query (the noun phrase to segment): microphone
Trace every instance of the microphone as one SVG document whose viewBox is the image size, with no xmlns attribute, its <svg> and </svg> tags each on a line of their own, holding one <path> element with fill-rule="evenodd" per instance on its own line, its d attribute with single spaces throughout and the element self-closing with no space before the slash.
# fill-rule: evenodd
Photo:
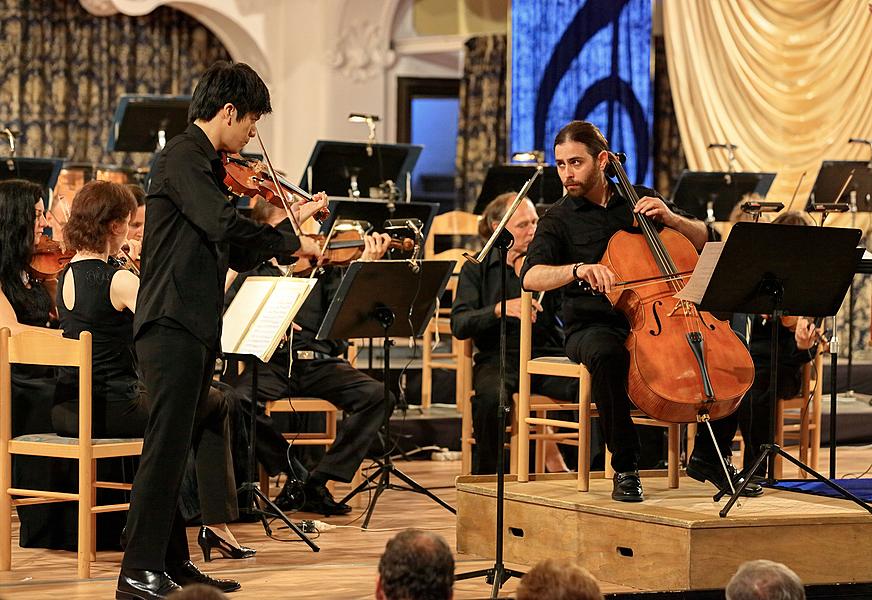
<svg viewBox="0 0 872 600">
<path fill-rule="evenodd" d="M 423 225 L 422 221 L 416 218 L 401 219 L 389 219 L 384 222 L 384 227 L 386 230 L 391 229 L 408 229 L 413 232 L 415 239 L 415 244 L 412 253 L 412 257 L 407 260 L 411 271 L 416 274 L 420 272 L 420 267 L 419 256 L 422 248 L 423 238 L 422 231 Z"/>
<path fill-rule="evenodd" d="M 872 144 L 872 139 L 864 138 L 855 138 L 851 137 L 853 138 L 849 138 L 848 142 L 850 143 L 867 144 Z"/>
<path fill-rule="evenodd" d="M 738 149 L 738 146 L 730 143 L 711 143 L 706 147 L 709 149 L 717 148 L 721 148 L 725 149 L 732 150 Z"/>
</svg>

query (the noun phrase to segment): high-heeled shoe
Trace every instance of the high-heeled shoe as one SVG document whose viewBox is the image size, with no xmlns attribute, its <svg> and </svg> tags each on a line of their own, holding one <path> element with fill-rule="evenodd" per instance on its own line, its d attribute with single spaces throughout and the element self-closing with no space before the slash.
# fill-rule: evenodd
<svg viewBox="0 0 872 600">
<path fill-rule="evenodd" d="M 211 561 L 211 554 L 213 549 L 218 551 L 224 558 L 237 559 L 245 559 L 253 556 L 257 553 L 255 549 L 243 546 L 235 546 L 224 539 L 205 526 L 201 526 L 198 536 L 197 541 L 203 553 L 204 559 L 207 563 Z"/>
</svg>

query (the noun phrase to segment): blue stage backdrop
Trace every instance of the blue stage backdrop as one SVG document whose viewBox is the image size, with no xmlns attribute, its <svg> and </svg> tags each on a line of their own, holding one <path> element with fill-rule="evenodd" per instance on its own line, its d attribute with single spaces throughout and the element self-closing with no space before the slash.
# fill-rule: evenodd
<svg viewBox="0 0 872 600">
<path fill-rule="evenodd" d="M 560 128 L 572 119 L 590 120 L 604 132 L 613 150 L 627 153 L 626 171 L 632 182 L 651 186 L 652 180 L 651 140 L 653 109 L 650 56 L 651 42 L 651 0 L 512 0 L 511 130 L 510 145 L 511 153 L 536 149 L 545 150 L 548 163 L 553 163 L 553 140 Z"/>
</svg>

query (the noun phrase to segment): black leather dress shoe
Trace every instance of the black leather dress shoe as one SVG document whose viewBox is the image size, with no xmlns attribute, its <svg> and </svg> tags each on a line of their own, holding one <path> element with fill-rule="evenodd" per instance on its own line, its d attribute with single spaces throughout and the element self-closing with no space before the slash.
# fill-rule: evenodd
<svg viewBox="0 0 872 600">
<path fill-rule="evenodd" d="M 612 496 L 613 500 L 625 502 L 640 502 L 644 500 L 641 482 L 638 471 L 627 471 L 629 472 L 615 473 L 613 477 L 613 489 Z"/>
<path fill-rule="evenodd" d="M 696 480 L 702 482 L 709 481 L 719 489 L 728 494 L 732 494 L 730 487 L 723 469 L 720 465 L 710 463 L 692 455 L 686 469 L 687 475 Z M 751 480 L 740 495 L 747 497 L 757 497 L 763 495 L 763 488 L 758 484 Z M 741 486 L 744 480 L 732 465 L 728 463 L 727 468 L 733 483 L 734 488 L 737 489 Z"/>
<path fill-rule="evenodd" d="M 116 600 L 157 600 L 166 598 L 171 593 L 181 589 L 179 585 L 164 572 L 122 568 L 118 579 L 116 592 L 115 596 Z"/>
<path fill-rule="evenodd" d="M 300 510 L 303 504 L 304 498 L 304 490 L 303 483 L 298 480 L 288 478 L 279 493 L 274 500 L 274 504 L 283 512 L 292 512 Z"/>
<path fill-rule="evenodd" d="M 209 576 L 203 573 L 190 561 L 186 561 L 185 563 L 168 568 L 167 572 L 173 580 L 181 586 L 185 586 L 193 584 L 199 584 L 214 587 L 226 593 L 232 592 L 241 589 L 240 583 L 234 580 L 228 579 L 217 579 Z"/>
<path fill-rule="evenodd" d="M 350 513 L 352 509 L 349 505 L 343 503 L 341 504 L 335 501 L 325 484 L 321 483 L 312 484 L 307 482 L 304 487 L 305 501 L 301 510 L 307 512 L 317 513 L 325 516 L 342 515 Z"/>
</svg>

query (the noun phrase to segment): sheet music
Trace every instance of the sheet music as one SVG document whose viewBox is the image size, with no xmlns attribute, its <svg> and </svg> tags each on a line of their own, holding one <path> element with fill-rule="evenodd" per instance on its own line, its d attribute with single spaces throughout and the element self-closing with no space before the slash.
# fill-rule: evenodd
<svg viewBox="0 0 872 600">
<path fill-rule="evenodd" d="M 301 279 L 283 278 L 277 281 L 275 287 L 263 303 L 257 316 L 237 349 L 237 353 L 254 355 L 259 357 L 262 361 L 267 362 L 283 336 L 290 326 L 293 317 L 313 286 L 310 279 Z"/>
<path fill-rule="evenodd" d="M 236 352 L 239 344 L 273 287 L 274 282 L 267 278 L 249 277 L 240 288 L 224 315 L 221 340 L 222 349 L 226 352 Z"/>
<path fill-rule="evenodd" d="M 292 278 L 251 277 L 246 280 L 225 315 L 225 328 L 221 338 L 224 351 L 239 354 L 250 354 L 256 356 L 265 363 L 269 360 L 282 338 L 288 330 L 294 317 L 316 283 L 314 279 Z"/>
<path fill-rule="evenodd" d="M 686 300 L 696 304 L 700 303 L 705 293 L 724 246 L 724 242 L 708 242 L 705 245 L 694 270 L 685 286 L 677 293 L 673 297 L 680 300 Z"/>
</svg>

